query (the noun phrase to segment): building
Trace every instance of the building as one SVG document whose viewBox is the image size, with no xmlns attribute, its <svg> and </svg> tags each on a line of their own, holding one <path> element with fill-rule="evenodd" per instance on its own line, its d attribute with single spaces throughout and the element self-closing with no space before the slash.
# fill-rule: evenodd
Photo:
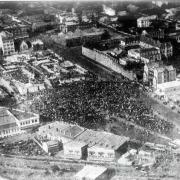
<svg viewBox="0 0 180 180">
<path fill-rule="evenodd" d="M 87 157 L 87 144 L 83 142 L 73 141 L 70 142 L 66 143 L 63 146 L 64 155 L 66 158 L 81 159 L 86 159 Z"/>
<path fill-rule="evenodd" d="M 0 138 L 8 137 L 11 136 L 16 135 L 22 133 L 21 128 L 18 126 L 17 121 L 16 119 L 10 111 L 6 108 L 0 107 Z"/>
<path fill-rule="evenodd" d="M 113 56 L 107 53 L 107 51 L 110 47 L 111 45 L 109 40 L 109 42 L 101 43 L 103 44 L 98 47 L 94 46 L 95 45 L 90 46 L 85 44 L 82 48 L 82 54 L 87 57 L 91 59 L 93 60 L 91 61 L 96 61 L 96 62 L 101 64 L 120 74 L 127 78 L 131 80 L 135 80 L 136 79 L 136 75 L 135 73 L 131 71 L 125 70 L 121 64 L 121 62 L 120 58 L 116 57 Z M 114 41 L 117 43 L 118 43 L 118 41 Z"/>
<path fill-rule="evenodd" d="M 157 39 L 164 39 L 165 37 L 165 30 L 161 28 L 151 28 L 153 29 L 148 29 L 146 30 L 147 32 L 152 38 Z"/>
<path fill-rule="evenodd" d="M 161 54 L 159 50 L 155 48 L 149 48 L 145 49 L 139 48 L 137 49 L 132 49 L 128 50 L 128 56 L 132 57 L 136 59 L 138 59 L 145 63 L 149 63 L 157 61 L 160 61 L 161 59 Z"/>
<path fill-rule="evenodd" d="M 61 122 L 55 122 L 39 127 L 39 131 L 38 133 L 40 137 L 45 138 L 51 140 L 57 140 L 61 142 L 63 144 L 64 156 L 68 158 L 79 159 L 86 159 L 86 158 L 91 161 L 115 161 L 120 155 L 126 151 L 129 138 L 127 137 L 114 135 L 114 134 L 106 132 L 96 131 L 85 129 L 79 126 Z"/>
<path fill-rule="evenodd" d="M 141 28 L 145 28 L 150 27 L 152 21 L 157 19 L 157 15 L 151 15 L 153 16 L 142 17 L 138 18 L 137 21 L 137 27 Z"/>
<path fill-rule="evenodd" d="M 72 32 L 73 32 L 77 29 L 83 30 L 93 28 L 93 27 L 95 28 L 97 27 L 96 23 L 89 22 L 85 22 L 79 23 L 75 21 L 70 21 L 72 22 L 67 22 L 60 24 L 60 29 L 63 33 Z"/>
<path fill-rule="evenodd" d="M 149 68 L 147 65 L 145 65 L 144 70 L 144 76 L 146 76 L 146 78 L 145 78 L 152 86 L 153 87 L 156 89 L 159 84 L 163 84 L 167 82 L 171 82 L 176 80 L 176 70 L 173 66 L 169 65 L 171 66 L 167 66 L 161 65 L 162 66 L 156 65 L 158 66 L 151 66 L 150 64 Z"/>
<path fill-rule="evenodd" d="M 103 33 L 104 32 L 90 32 L 90 33 L 74 34 L 73 33 L 71 37 L 71 34 L 70 36 L 66 36 L 65 41 L 66 46 L 68 47 L 79 46 L 87 42 L 99 42 L 101 41 L 101 37 Z"/>
<path fill-rule="evenodd" d="M 18 23 L 8 26 L 5 27 L 4 30 L 10 32 L 12 35 L 13 33 L 13 38 L 16 39 L 21 39 L 28 38 L 29 36 L 28 32 L 29 26 L 22 24 L 16 24 Z"/>
<path fill-rule="evenodd" d="M 15 48 L 14 43 L 13 34 L 12 34 L 7 31 L 4 31 L 0 33 L 0 46 L 2 49 L 4 57 L 5 56 L 7 56 L 15 54 Z"/>
<path fill-rule="evenodd" d="M 47 153 L 51 153 L 51 154 L 55 153 L 59 151 L 61 146 L 60 142 L 56 140 L 57 141 L 53 140 L 55 141 L 52 140 L 51 141 L 47 141 L 42 143 L 42 147 L 45 152 Z"/>
<path fill-rule="evenodd" d="M 172 33 L 169 33 L 168 36 L 170 39 L 174 40 L 178 43 L 180 43 L 180 32 L 176 32 Z"/>
<path fill-rule="evenodd" d="M 43 50 L 44 48 L 44 43 L 39 39 L 35 39 L 31 41 L 31 45 L 34 51 Z"/>
<path fill-rule="evenodd" d="M 141 48 L 155 48 L 160 50 L 161 54 L 167 58 L 172 56 L 173 54 L 173 47 L 171 43 L 169 42 L 162 42 L 162 44 L 159 40 L 155 40 L 148 36 L 144 35 L 143 34 L 140 38 L 140 44 L 139 44 Z"/>
<path fill-rule="evenodd" d="M 131 36 L 133 37 L 126 36 L 128 37 L 124 37 L 120 39 L 120 46 L 124 48 L 130 48 L 135 46 L 139 46 L 139 36 Z"/>
<path fill-rule="evenodd" d="M 43 137 L 46 137 L 51 140 L 58 140 L 64 144 L 69 142 L 75 139 L 75 137 L 82 133 L 84 130 L 85 129 L 77 125 L 68 124 L 68 123 L 61 122 L 55 121 L 57 122 L 52 123 L 39 127 L 39 135 Z"/>
<path fill-rule="evenodd" d="M 141 150 L 137 153 L 136 158 L 136 164 L 139 165 L 140 165 L 144 167 L 148 166 L 146 167 L 151 167 L 155 164 L 156 160 L 156 157 L 154 153 L 152 152 L 154 151 L 147 151 Z"/>
<path fill-rule="evenodd" d="M 18 125 L 20 129 L 25 129 L 34 127 L 38 126 L 40 122 L 39 121 L 39 115 L 34 113 L 24 111 L 15 109 L 10 109 L 9 111 L 14 117 L 15 118 Z"/>
<path fill-rule="evenodd" d="M 112 177 L 112 173 L 110 173 L 110 172 L 106 167 L 98 166 L 93 166 L 87 165 L 75 175 L 73 179 L 76 180 L 110 180 Z"/>
<path fill-rule="evenodd" d="M 78 141 L 86 143 L 88 146 L 88 160 L 93 161 L 114 161 L 119 158 L 120 154 L 124 151 L 126 151 L 127 145 L 128 140 L 129 142 L 129 138 L 127 137 L 114 135 L 114 134 L 106 132 L 96 131 L 90 130 L 88 129 L 75 138 L 76 141 Z"/>
</svg>

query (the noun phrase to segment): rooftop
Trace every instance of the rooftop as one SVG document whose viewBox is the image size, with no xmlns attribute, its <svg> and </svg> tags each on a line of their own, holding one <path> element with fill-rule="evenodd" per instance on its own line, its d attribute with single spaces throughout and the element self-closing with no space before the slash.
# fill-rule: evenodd
<svg viewBox="0 0 180 180">
<path fill-rule="evenodd" d="M 0 130 L 6 129 L 8 128 L 17 126 L 15 118 L 14 118 L 7 108 L 0 107 Z"/>
<path fill-rule="evenodd" d="M 107 169 L 106 167 L 98 166 L 94 166 L 86 165 L 88 166 L 84 166 L 84 168 L 75 175 L 76 178 L 95 179 L 105 172 Z"/>
<path fill-rule="evenodd" d="M 56 121 L 56 122 L 48 124 L 39 128 L 40 132 L 44 131 L 48 133 L 49 132 L 54 135 L 57 136 L 62 136 L 67 137 L 71 139 L 75 138 L 78 135 L 84 131 L 84 128 L 81 127 L 77 125 L 68 124 L 63 122 L 60 122 Z"/>
<path fill-rule="evenodd" d="M 19 110 L 11 109 L 10 111 L 17 119 L 21 121 L 22 120 L 31 118 L 36 117 L 35 114 L 32 113 Z"/>
<path fill-rule="evenodd" d="M 86 130 L 78 136 L 76 138 L 77 141 L 81 141 L 87 143 L 89 147 L 93 147 L 94 146 L 102 148 L 111 149 L 116 150 L 126 142 L 130 139 L 129 138 L 124 136 L 119 136 L 111 133 L 99 131 L 97 131 L 86 129 L 88 130 Z"/>
<path fill-rule="evenodd" d="M 157 18 L 157 15 L 151 15 L 153 16 L 141 17 L 137 19 L 139 20 L 152 20 Z"/>
</svg>

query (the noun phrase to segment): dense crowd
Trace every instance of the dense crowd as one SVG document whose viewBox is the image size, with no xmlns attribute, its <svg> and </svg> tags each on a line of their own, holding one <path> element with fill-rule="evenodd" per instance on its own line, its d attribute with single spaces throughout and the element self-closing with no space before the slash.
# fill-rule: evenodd
<svg viewBox="0 0 180 180">
<path fill-rule="evenodd" d="M 82 81 L 78 82 L 74 82 L 70 84 L 66 84 L 51 92 L 42 97 L 41 101 L 43 101 L 45 109 L 41 110 L 41 114 L 46 117 L 52 120 L 59 120 L 61 119 L 67 122 L 77 123 L 82 126 L 89 128 L 95 128 L 104 127 L 106 124 L 106 119 L 107 115 L 120 117 L 157 132 L 161 132 L 166 133 L 172 128 L 171 124 L 163 120 L 153 116 L 153 112 L 151 107 L 147 107 L 143 101 L 140 98 L 142 91 L 139 90 L 139 86 L 136 83 L 124 81 L 123 82 L 113 81 Z"/>
<path fill-rule="evenodd" d="M 21 82 L 22 83 L 27 84 L 29 82 L 29 78 L 23 73 L 21 69 L 18 69 L 18 70 L 10 72 L 10 76 L 17 81 Z"/>
</svg>

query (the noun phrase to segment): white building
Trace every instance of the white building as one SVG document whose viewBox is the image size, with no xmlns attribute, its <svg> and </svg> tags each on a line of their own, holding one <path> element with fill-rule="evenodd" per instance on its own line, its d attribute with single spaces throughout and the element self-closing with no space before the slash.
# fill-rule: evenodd
<svg viewBox="0 0 180 180">
<path fill-rule="evenodd" d="M 157 19 L 157 15 L 151 15 L 153 16 L 142 17 L 137 19 L 137 27 L 142 28 L 151 26 L 150 25 L 152 20 L 156 20 Z"/>
<path fill-rule="evenodd" d="M 108 175 L 111 173 L 108 173 L 108 169 L 106 167 L 98 166 L 92 166 L 88 165 L 86 166 L 80 171 L 75 175 L 73 179 L 76 180 L 110 180 L 111 178 L 112 177 Z"/>
<path fill-rule="evenodd" d="M 64 155 L 66 158 L 81 159 L 86 159 L 87 157 L 87 144 L 83 142 L 73 141 L 63 144 Z"/>
<path fill-rule="evenodd" d="M 106 132 L 89 130 L 88 129 L 75 138 L 75 140 L 87 143 L 88 145 L 88 160 L 95 161 L 115 161 L 120 157 L 120 153 L 126 149 L 127 147 L 127 143 L 129 140 L 129 138 L 124 136 L 120 136 L 110 133 Z"/>
<path fill-rule="evenodd" d="M 0 138 L 2 138 L 15 135 L 22 133 L 21 129 L 20 128 L 17 123 L 16 119 L 7 108 L 0 107 Z"/>
<path fill-rule="evenodd" d="M 16 120 L 17 125 L 18 123 L 19 128 L 24 129 L 30 128 L 36 126 L 38 126 L 40 122 L 39 121 L 39 115 L 31 112 L 27 112 L 20 110 L 14 109 L 10 109 L 9 112 L 13 115 Z"/>
<path fill-rule="evenodd" d="M 59 151 L 60 149 L 60 142 L 56 140 L 57 141 L 51 141 L 43 142 L 42 145 L 43 150 L 47 153 L 54 153 Z"/>
</svg>

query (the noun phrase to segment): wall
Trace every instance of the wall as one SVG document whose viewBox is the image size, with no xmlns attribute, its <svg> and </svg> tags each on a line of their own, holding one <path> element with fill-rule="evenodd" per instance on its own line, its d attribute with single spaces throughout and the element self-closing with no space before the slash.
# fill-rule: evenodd
<svg viewBox="0 0 180 180">
<path fill-rule="evenodd" d="M 131 80 L 134 80 L 135 78 L 135 74 L 133 72 L 129 71 L 125 71 L 121 65 L 116 63 L 117 60 L 108 55 L 107 55 L 100 51 L 94 49 L 94 50 L 89 49 L 85 47 L 82 47 L 82 54 L 87 57 L 98 62 L 103 65 L 106 66 L 116 72 L 121 74 Z"/>
<path fill-rule="evenodd" d="M 109 161 L 114 161 L 115 159 L 115 151 L 111 149 L 98 148 L 92 147 L 94 148 L 88 148 L 88 160 L 94 160 Z"/>
</svg>

